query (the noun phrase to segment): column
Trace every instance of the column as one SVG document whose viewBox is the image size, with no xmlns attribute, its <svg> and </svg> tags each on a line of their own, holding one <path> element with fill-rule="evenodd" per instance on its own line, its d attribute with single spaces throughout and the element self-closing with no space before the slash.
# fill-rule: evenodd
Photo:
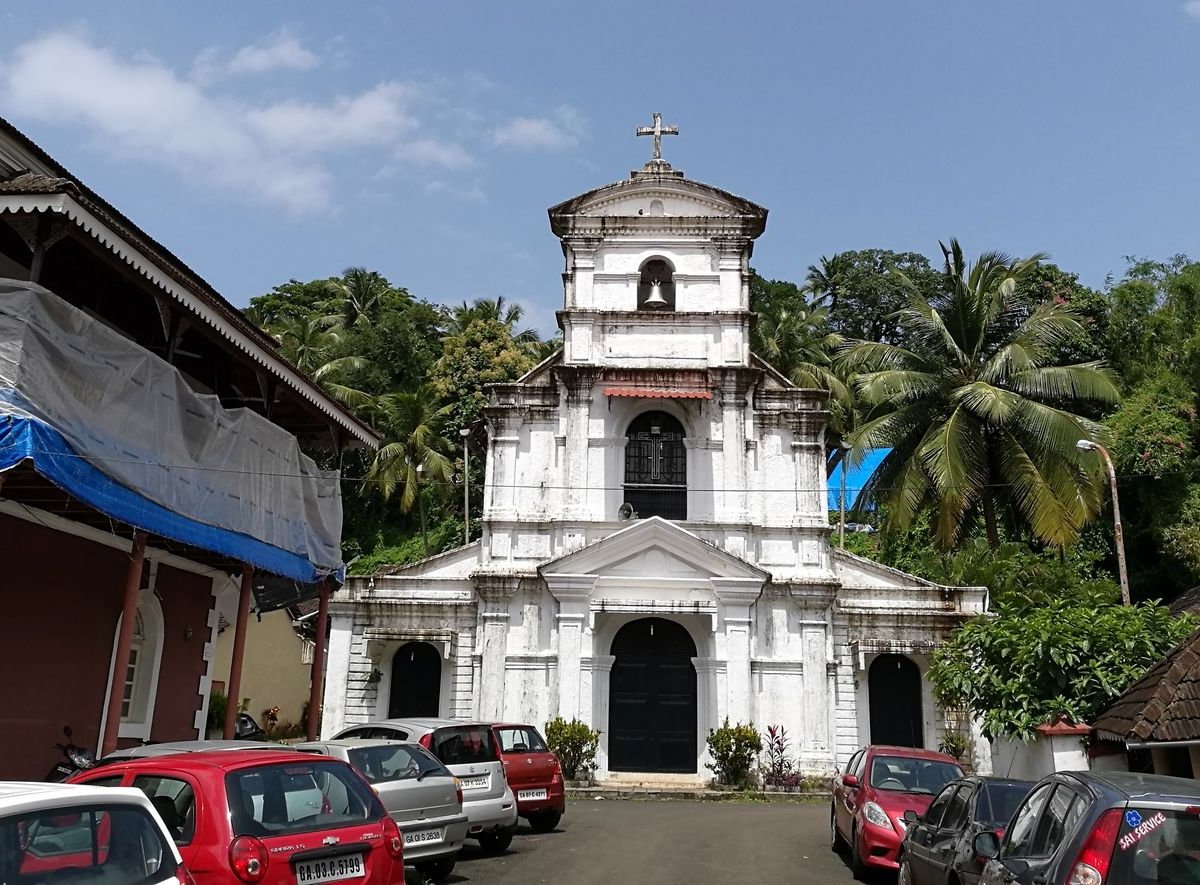
<svg viewBox="0 0 1200 885">
<path fill-rule="evenodd" d="M 588 691 L 584 696 L 591 702 L 585 705 L 584 721 L 591 727 L 600 732 L 600 739 L 596 762 L 596 776 L 602 778 L 607 776 L 607 750 L 611 669 L 615 662 L 615 655 L 594 655 L 581 659 L 581 665 Z"/>
<path fill-rule="evenodd" d="M 508 632 L 511 614 L 510 605 L 520 579 L 506 576 L 480 576 L 475 579 L 477 593 L 481 599 L 477 645 L 480 656 L 480 680 L 478 702 L 478 715 L 485 720 L 500 720 L 505 718 L 505 687 Z"/>
<path fill-rule="evenodd" d="M 118 739 L 126 674 L 128 669 L 133 630 L 136 618 L 147 534 L 142 531 L 135 531 L 132 543 L 129 563 L 127 569 L 121 622 L 116 645 L 110 682 L 108 705 L 101 747 L 101 755 L 107 755 L 116 749 Z"/>
<path fill-rule="evenodd" d="M 698 772 L 702 774 L 708 770 L 703 766 L 710 761 L 707 748 L 707 737 L 710 731 L 720 726 L 722 718 L 720 713 L 718 701 L 719 693 L 719 677 L 726 672 L 726 662 L 715 658 L 693 657 L 691 661 L 696 671 L 697 683 L 697 740 Z"/>
<path fill-rule="evenodd" d="M 748 723 L 751 718 L 750 701 L 752 689 L 750 666 L 752 615 L 751 607 L 762 592 L 762 582 L 754 579 L 715 578 L 711 581 L 721 605 L 719 616 L 722 643 L 727 673 L 726 679 L 727 691 L 726 711 L 732 723 Z"/>
<path fill-rule="evenodd" d="M 719 393 L 722 416 L 722 484 L 724 491 L 721 497 L 721 512 L 715 514 L 719 522 L 741 523 L 747 521 L 747 457 L 745 423 L 745 414 L 747 391 L 738 375 L 732 374 L 723 385 Z"/>
<path fill-rule="evenodd" d="M 588 624 L 590 596 L 596 577 L 589 575 L 546 575 L 547 589 L 559 604 L 556 616 L 557 648 L 558 712 L 565 719 L 580 718 L 586 721 L 590 718 L 591 698 L 582 693 L 582 659 L 584 655 L 585 633 Z"/>
<path fill-rule="evenodd" d="M 347 726 L 345 713 L 351 651 L 353 617 L 339 614 L 332 617 L 328 647 L 328 658 L 321 718 L 321 736 L 324 740 Z"/>
<path fill-rule="evenodd" d="M 245 637 L 252 589 L 253 567 L 243 563 L 240 586 L 239 605 L 235 623 L 235 629 L 227 691 L 227 704 L 222 738 L 229 740 L 234 738 L 236 730 L 236 721 L 241 700 L 240 687 L 245 645 Z"/>
<path fill-rule="evenodd" d="M 326 635 L 328 627 L 328 610 L 332 588 L 330 579 L 326 579 L 321 585 L 312 665 L 310 679 L 310 693 L 307 723 L 307 740 L 312 741 L 316 739 L 322 711 L 320 706 L 323 690 L 324 671 L 326 656 Z"/>
</svg>

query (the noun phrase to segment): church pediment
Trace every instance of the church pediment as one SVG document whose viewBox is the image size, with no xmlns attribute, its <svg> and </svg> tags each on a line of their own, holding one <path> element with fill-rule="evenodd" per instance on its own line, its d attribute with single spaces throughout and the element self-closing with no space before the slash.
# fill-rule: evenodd
<svg viewBox="0 0 1200 885">
<path fill-rule="evenodd" d="M 632 522 L 630 526 L 584 548 L 547 563 L 540 568 L 541 575 L 550 583 L 557 576 L 590 576 L 623 579 L 658 579 L 712 583 L 730 581 L 763 583 L 770 578 L 769 573 L 703 540 L 660 516 Z"/>
</svg>

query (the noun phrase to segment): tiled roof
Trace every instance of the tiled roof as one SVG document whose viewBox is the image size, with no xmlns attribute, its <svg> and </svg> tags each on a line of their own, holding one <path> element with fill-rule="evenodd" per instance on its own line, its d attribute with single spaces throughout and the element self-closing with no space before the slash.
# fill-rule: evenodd
<svg viewBox="0 0 1200 885">
<path fill-rule="evenodd" d="M 1097 731 L 1131 741 L 1144 742 L 1200 740 L 1200 631 L 1198 629 L 1099 714 L 1092 724 Z"/>
<path fill-rule="evenodd" d="M 1186 613 L 1200 613 L 1200 587 L 1194 587 L 1183 592 L 1168 604 L 1169 609 L 1173 615 L 1179 616 Z"/>
</svg>

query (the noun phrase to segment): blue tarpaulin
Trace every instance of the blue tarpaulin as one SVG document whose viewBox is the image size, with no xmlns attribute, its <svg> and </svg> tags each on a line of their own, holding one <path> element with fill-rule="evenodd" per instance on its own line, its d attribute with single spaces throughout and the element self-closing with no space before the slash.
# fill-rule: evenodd
<svg viewBox="0 0 1200 885">
<path fill-rule="evenodd" d="M 885 457 L 890 453 L 891 449 L 870 450 L 864 456 L 862 462 L 846 471 L 846 510 L 863 509 L 855 506 L 858 496 Z M 828 510 L 833 511 L 840 510 L 840 487 L 842 471 L 845 464 L 844 461 L 837 466 L 829 477 L 827 486 Z"/>
<path fill-rule="evenodd" d="M 105 514 L 149 533 L 248 563 L 259 569 L 302 582 L 316 582 L 326 576 L 303 557 L 239 533 L 215 527 L 179 514 L 157 504 L 118 483 L 77 454 L 64 437 L 50 426 L 34 418 L 0 415 L 0 472 L 9 469 L 27 459 L 31 460 L 38 473 L 77 499 Z"/>
</svg>

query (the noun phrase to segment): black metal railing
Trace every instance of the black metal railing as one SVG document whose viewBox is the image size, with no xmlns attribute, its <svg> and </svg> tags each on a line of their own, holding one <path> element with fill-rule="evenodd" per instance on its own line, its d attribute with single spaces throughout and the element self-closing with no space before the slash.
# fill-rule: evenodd
<svg viewBox="0 0 1200 885">
<path fill-rule="evenodd" d="M 626 484 L 624 488 L 624 501 L 632 506 L 637 518 L 645 518 L 656 516 L 671 520 L 687 520 L 687 486 L 642 485 Z"/>
</svg>

